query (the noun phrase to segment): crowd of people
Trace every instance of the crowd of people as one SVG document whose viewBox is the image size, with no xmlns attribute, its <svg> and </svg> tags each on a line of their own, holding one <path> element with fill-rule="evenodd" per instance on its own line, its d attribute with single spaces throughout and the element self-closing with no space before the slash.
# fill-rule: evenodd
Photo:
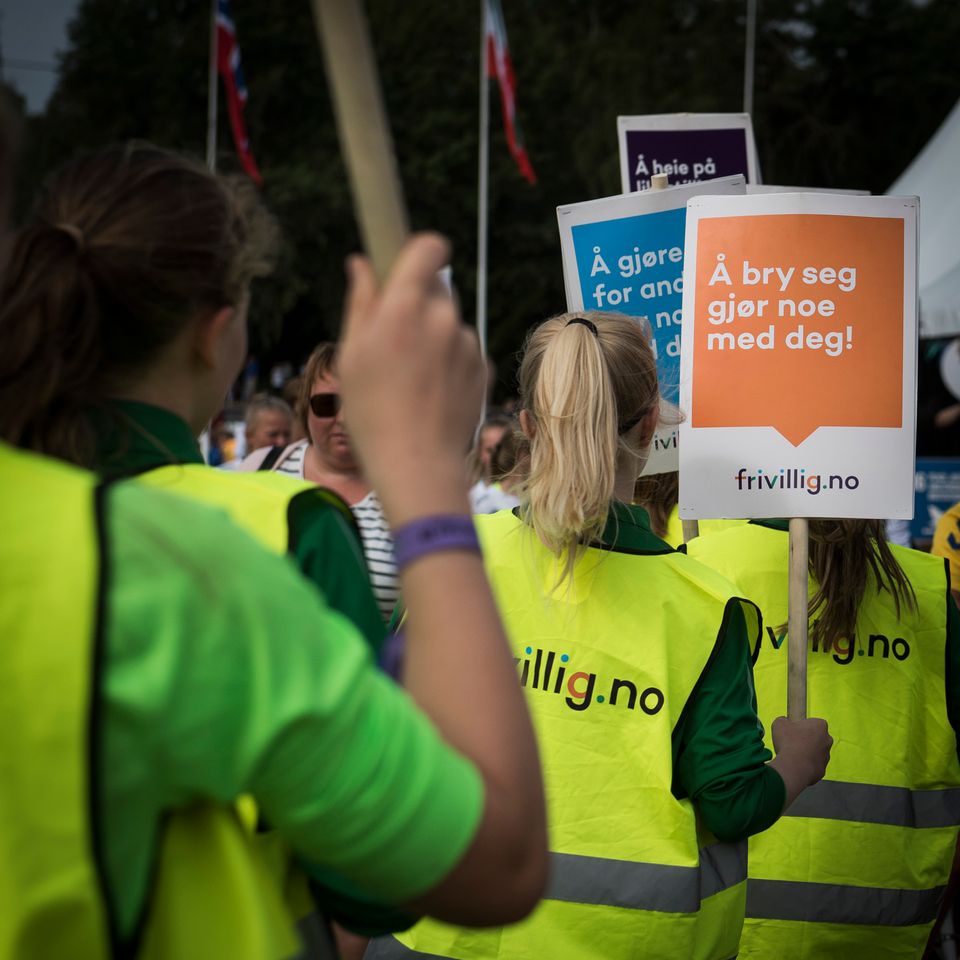
<svg viewBox="0 0 960 960">
<path fill-rule="evenodd" d="M 960 624 L 943 561 L 886 543 L 879 522 L 832 520 L 811 523 L 810 719 L 785 719 L 788 540 L 783 520 L 726 523 L 683 545 L 666 542 L 677 491 L 670 478 L 638 485 L 660 413 L 655 360 L 641 326 L 618 313 L 563 313 L 530 331 L 519 372 L 519 415 L 482 415 L 486 370 L 475 338 L 437 277 L 450 252 L 435 234 L 410 239 L 382 286 L 363 256 L 349 261 L 342 338 L 314 349 L 290 398 L 252 397 L 245 418 L 246 457 L 227 470 L 204 463 L 197 440 L 246 360 L 249 287 L 272 267 L 277 228 L 252 188 L 150 144 L 123 144 L 70 163 L 47 186 L 30 221 L 11 236 L 0 282 L 0 501 L 5 754 L 0 794 L 0 956 L 491 958 L 920 958 L 947 903 L 960 820 Z"/>
</svg>

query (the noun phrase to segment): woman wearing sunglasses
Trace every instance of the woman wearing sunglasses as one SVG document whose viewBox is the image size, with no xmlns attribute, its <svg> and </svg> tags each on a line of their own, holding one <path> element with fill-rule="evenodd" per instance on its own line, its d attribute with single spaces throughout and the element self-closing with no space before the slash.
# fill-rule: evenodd
<svg viewBox="0 0 960 960">
<path fill-rule="evenodd" d="M 302 376 L 300 401 L 298 405 L 306 438 L 284 447 L 265 448 L 252 453 L 241 465 L 240 470 L 268 470 L 310 482 L 335 493 L 349 504 L 358 525 L 371 584 L 383 619 L 388 621 L 399 599 L 399 586 L 392 538 L 377 495 L 364 476 L 351 445 L 341 407 L 339 379 L 336 372 L 336 343 L 326 342 L 318 345 L 310 355 Z"/>
</svg>

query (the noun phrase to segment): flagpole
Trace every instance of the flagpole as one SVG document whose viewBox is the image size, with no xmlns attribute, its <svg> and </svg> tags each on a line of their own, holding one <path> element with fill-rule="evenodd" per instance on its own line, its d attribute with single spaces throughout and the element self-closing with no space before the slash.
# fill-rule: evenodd
<svg viewBox="0 0 960 960">
<path fill-rule="evenodd" d="M 212 171 L 216 171 L 217 129 L 218 92 L 217 45 L 217 20 L 218 0 L 211 0 L 209 59 L 208 84 L 207 134 L 206 139 L 206 161 L 208 168 Z"/>
<path fill-rule="evenodd" d="M 757 0 L 747 0 L 745 50 L 743 112 L 752 116 L 753 109 L 755 48 L 757 12 Z"/>
<path fill-rule="evenodd" d="M 489 136 L 489 84 L 487 74 L 487 32 L 486 0 L 481 0 L 480 61 L 480 100 L 478 178 L 478 218 L 476 296 L 476 328 L 483 356 L 487 356 L 487 316 L 486 309 L 487 275 L 488 182 Z"/>
<path fill-rule="evenodd" d="M 208 80 L 208 96 L 206 146 L 206 165 L 211 172 L 216 173 L 217 125 L 218 90 L 217 51 L 217 18 L 218 0 L 210 0 L 211 5 Z M 197 438 L 204 463 L 210 463 L 210 425 L 209 420 Z"/>
</svg>

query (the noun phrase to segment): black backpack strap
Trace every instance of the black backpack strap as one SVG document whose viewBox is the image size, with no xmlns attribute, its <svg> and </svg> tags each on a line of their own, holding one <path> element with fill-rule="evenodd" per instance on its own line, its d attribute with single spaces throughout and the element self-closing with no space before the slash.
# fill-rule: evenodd
<svg viewBox="0 0 960 960">
<path fill-rule="evenodd" d="M 257 469 L 259 471 L 268 471 L 272 469 L 286 448 L 282 445 L 272 447 Z"/>
</svg>

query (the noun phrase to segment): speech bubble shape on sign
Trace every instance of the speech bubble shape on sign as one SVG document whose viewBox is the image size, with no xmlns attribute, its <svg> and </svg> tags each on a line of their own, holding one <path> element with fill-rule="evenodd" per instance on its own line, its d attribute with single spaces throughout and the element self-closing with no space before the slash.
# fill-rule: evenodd
<svg viewBox="0 0 960 960">
<path fill-rule="evenodd" d="M 814 214 L 774 214 L 743 217 L 709 217 L 699 221 L 693 316 L 685 319 L 685 336 L 692 335 L 695 360 L 691 389 L 691 423 L 694 428 L 772 426 L 796 448 L 820 427 L 903 427 L 904 225 L 902 219 Z"/>
</svg>

